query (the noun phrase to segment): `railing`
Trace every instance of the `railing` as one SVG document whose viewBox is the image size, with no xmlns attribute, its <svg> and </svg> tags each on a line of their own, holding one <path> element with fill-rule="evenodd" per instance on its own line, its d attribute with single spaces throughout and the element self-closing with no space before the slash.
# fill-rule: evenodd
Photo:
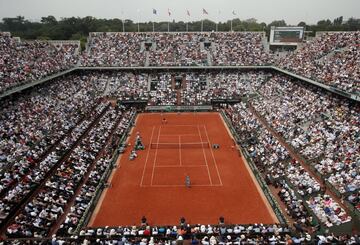
<svg viewBox="0 0 360 245">
<path fill-rule="evenodd" d="M 15 86 L 5 90 L 6 91 L 0 92 L 0 99 L 4 98 L 13 94 L 34 86 L 48 81 L 53 79 L 67 74 L 72 72 L 73 71 L 77 69 L 75 68 L 70 68 L 70 69 L 54 74 L 38 80 L 26 83 L 27 82 L 25 82 L 20 85 Z"/>
<path fill-rule="evenodd" d="M 282 224 L 287 224 L 287 221 L 284 215 L 282 214 L 281 209 L 275 198 L 274 198 L 272 194 L 260 173 L 246 150 L 241 147 L 240 148 L 240 154 L 242 154 L 246 160 L 256 179 L 273 210 L 281 225 Z M 240 137 L 239 137 L 230 120 L 224 112 L 225 111 L 221 110 L 221 114 L 237 143 L 239 145 L 240 141 Z"/>
<path fill-rule="evenodd" d="M 321 173 L 310 163 L 308 159 L 304 158 L 301 154 L 297 154 L 297 156 L 305 165 L 309 167 L 312 172 L 313 173 L 326 184 L 323 184 L 337 197 L 343 200 L 344 196 L 344 195 L 339 192 L 331 183 L 326 180 L 326 176 Z M 346 223 L 348 225 L 346 226 L 354 225 L 355 228 L 359 229 L 360 227 L 360 211 L 355 208 L 351 203 L 346 200 L 342 201 L 344 202 L 346 208 L 350 207 L 348 211 L 348 213 L 352 218 L 352 222 L 351 220 L 350 225 Z M 275 134 L 277 134 L 281 139 L 282 137 L 284 142 L 287 146 L 287 148 L 293 152 L 297 152 L 297 150 L 283 138 L 283 136 L 277 132 L 266 122 L 267 125 L 274 130 Z M 350 231 L 352 229 L 348 227 L 345 227 L 347 228 L 342 228 L 339 230 L 345 231 L 346 229 Z M 255 109 L 252 105 L 248 105 L 253 109 L 255 113 L 257 113 Z M 334 233 L 338 233 L 335 228 Z M 258 116 L 262 117 L 259 113 Z"/>
<path fill-rule="evenodd" d="M 335 235 L 347 233 L 351 233 L 353 221 L 352 220 L 345 223 L 343 223 L 339 225 L 334 225 L 328 228 L 325 224 L 321 222 L 317 216 L 309 206 L 307 202 L 309 200 L 309 196 L 303 196 L 298 193 L 297 189 L 286 176 L 282 179 L 293 189 L 295 194 L 299 200 L 303 200 L 303 204 L 304 206 L 311 215 L 317 222 L 320 226 L 320 233 L 327 232 L 334 233 Z"/>
<path fill-rule="evenodd" d="M 145 110 L 151 112 L 185 112 L 204 111 L 212 111 L 213 109 L 214 108 L 210 105 L 198 106 L 181 106 L 170 105 L 166 106 L 146 106 Z"/>
<path fill-rule="evenodd" d="M 111 159 L 111 162 L 108 166 L 103 174 L 98 186 L 97 187 L 95 191 L 95 193 L 90 202 L 90 204 L 85 211 L 77 226 L 75 230 L 75 234 L 79 234 L 80 230 L 85 226 L 87 225 L 96 206 L 101 196 L 104 187 L 103 183 L 106 183 L 112 172 L 112 171 L 116 164 L 118 158 L 120 154 L 119 150 L 127 139 L 132 126 L 134 122 L 136 117 L 136 113 L 135 112 L 129 120 L 129 126 L 124 132 L 117 144 L 118 146 L 116 150 L 115 150 Z"/>
<path fill-rule="evenodd" d="M 161 241 L 168 241 L 169 245 L 173 241 L 177 240 L 178 234 L 173 231 L 169 234 L 165 234 L 167 229 L 173 229 L 174 225 L 163 225 L 161 226 L 148 226 L 146 229 L 150 229 L 151 235 L 140 235 L 140 230 L 144 231 L 145 227 L 143 226 L 136 226 L 136 231 L 135 235 L 131 233 L 133 226 L 126 226 L 122 227 L 122 231 L 119 231 L 119 227 L 96 227 L 90 229 L 95 231 L 99 228 L 103 231 L 100 235 L 95 233 L 92 235 L 86 235 L 86 229 L 85 233 L 77 236 L 67 237 L 60 237 L 56 240 L 60 240 L 66 242 L 63 244 L 86 244 L 83 243 L 85 239 L 93 244 L 98 238 L 102 241 L 109 241 L 120 240 L 123 238 L 148 238 L 152 237 L 155 239 L 161 239 Z M 275 235 L 284 237 L 286 235 L 295 235 L 290 227 L 286 225 L 276 225 L 277 229 L 277 232 L 273 231 L 268 231 L 264 233 L 261 228 L 254 230 L 254 224 L 240 224 L 244 229 L 237 234 L 234 235 L 239 237 L 243 234 L 247 238 L 255 238 L 260 236 L 265 237 L 270 237 Z M 53 238 L 10 238 L 5 240 L 5 244 L 51 244 Z M 233 232 L 228 233 L 228 229 L 234 230 L 235 225 L 226 225 L 212 224 L 213 232 L 210 236 L 218 236 L 228 234 L 234 236 Z M 209 234 L 207 231 L 203 232 L 200 229 L 200 225 L 190 225 L 189 227 L 192 231 L 196 226 L 199 230 L 185 234 L 183 238 L 188 240 L 195 235 L 200 240 Z M 267 228 L 274 225 L 261 225 Z M 124 228 L 128 229 L 130 233 L 124 232 Z M 157 234 L 153 233 L 153 228 L 156 228 Z M 109 234 L 112 229 L 116 232 L 113 234 Z M 247 229 L 251 226 L 251 230 Z M 257 227 L 261 227 L 258 224 Z"/>
</svg>

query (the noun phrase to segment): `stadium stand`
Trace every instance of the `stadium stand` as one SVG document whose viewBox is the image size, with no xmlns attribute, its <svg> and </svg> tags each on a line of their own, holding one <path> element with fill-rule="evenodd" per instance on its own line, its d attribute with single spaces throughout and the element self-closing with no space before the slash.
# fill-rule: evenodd
<svg viewBox="0 0 360 245">
<path fill-rule="evenodd" d="M 356 172 L 359 153 L 359 147 L 358 134 L 359 130 L 358 119 L 360 115 L 358 104 L 353 104 L 326 94 L 316 89 L 311 89 L 295 83 L 289 83 L 288 79 L 281 77 L 276 77 L 266 85 L 259 89 L 259 93 L 265 95 L 252 101 L 252 105 L 279 134 L 298 152 L 313 165 L 315 169 L 325 180 L 330 182 L 341 193 L 351 193 L 358 190 L 360 184 L 358 175 Z"/>
<path fill-rule="evenodd" d="M 213 65 L 262 65 L 272 63 L 271 55 L 265 51 L 262 41 L 262 38 L 264 38 L 263 33 L 249 32 L 228 32 L 220 33 L 216 32 L 211 34 L 211 37 L 215 44 L 215 50 L 210 53 L 212 53 Z"/>
<path fill-rule="evenodd" d="M 79 44 L 67 43 L 54 43 L 42 41 L 21 41 L 11 36 L 10 33 L 0 33 L 0 84 L 0 92 L 2 92 L 16 86 L 33 81 L 70 68 L 76 65 L 78 61 Z"/>
<path fill-rule="evenodd" d="M 83 56 L 81 60 L 82 65 L 87 66 L 143 66 L 147 64 L 150 66 L 199 66 L 220 65 L 261 65 L 271 63 L 270 55 L 264 49 L 262 41 L 263 33 L 255 33 L 249 32 L 241 33 L 237 32 L 231 33 L 182 33 L 90 33 L 89 49 Z"/>
<path fill-rule="evenodd" d="M 360 31 L 355 32 L 336 32 L 322 33 L 313 40 L 307 43 L 302 47 L 294 52 L 281 58 L 276 64 L 300 75 L 317 80 L 328 85 L 353 93 L 360 94 L 360 68 L 359 64 L 360 36 Z"/>
<path fill-rule="evenodd" d="M 85 66 L 144 66 L 145 57 L 145 53 L 144 44 L 147 35 L 143 33 L 90 33 L 89 37 L 88 50 L 82 55 L 81 60 L 81 64 Z"/>
<path fill-rule="evenodd" d="M 201 48 L 204 42 L 205 38 L 208 34 L 196 33 L 161 33 L 153 35 L 150 37 L 155 46 L 154 50 L 150 50 L 149 55 L 149 66 L 190 66 L 195 65 L 197 66 L 208 65 L 208 53 L 205 48 Z"/>
<path fill-rule="evenodd" d="M 287 243 L 360 243 L 358 235 L 343 235 L 336 235 L 326 231 L 340 229 L 354 222 L 354 212 L 359 213 L 360 109 L 359 104 L 284 75 L 270 71 L 231 71 L 227 70 L 205 71 L 142 71 L 84 71 L 57 78 L 46 84 L 21 92 L 16 96 L 2 99 L 0 109 L 0 222 L 7 239 L 3 244 L 20 243 L 46 244 L 50 242 L 66 244 L 172 244 L 191 239 L 195 244 L 237 244 L 260 243 L 270 244 Z M 113 227 L 83 228 L 111 169 L 119 144 L 126 136 L 136 112 L 134 107 L 113 106 L 113 101 L 144 101 L 151 106 L 182 105 L 186 106 L 209 105 L 220 99 L 241 102 L 221 107 L 239 137 L 239 143 L 268 185 L 274 188 L 290 220 L 289 226 L 256 224 L 220 226 L 214 225 L 177 226 Z M 284 69 L 351 93 L 359 93 L 360 70 L 359 65 L 359 32 L 323 33 L 297 51 L 274 61 L 272 54 L 263 50 L 263 33 L 90 33 L 88 48 L 79 58 L 79 45 L 64 42 L 20 41 L 7 33 L 0 33 L 0 92 L 75 66 L 97 67 L 198 66 L 235 66 L 275 64 Z"/>
<path fill-rule="evenodd" d="M 242 32 L 162 33 L 105 33 L 95 32 L 89 34 L 87 48 L 80 57 L 80 66 L 93 67 L 131 67 L 164 66 L 229 66 L 268 65 L 273 64 L 295 73 L 315 80 L 343 91 L 359 94 L 359 36 L 359 32 L 340 32 L 320 33 L 314 40 L 307 43 L 296 51 L 280 57 L 276 60 L 274 55 L 264 48 L 264 32 Z M 8 33 L 0 33 L 2 58 L 0 62 L 0 76 L 1 80 L 0 91 L 5 91 L 12 87 L 27 83 L 76 66 L 79 59 L 79 45 L 72 43 L 61 42 L 27 41 L 23 42 L 13 37 Z"/>
<path fill-rule="evenodd" d="M 313 194 L 317 195 L 320 200 L 324 198 L 320 191 L 320 184 L 312 177 L 293 159 L 291 157 L 289 153 L 277 140 L 271 133 L 264 128 L 244 104 L 237 104 L 229 109 L 229 115 L 231 116 L 233 123 L 236 123 L 240 127 L 239 132 L 240 136 L 244 137 L 244 141 L 248 140 L 247 150 L 257 166 L 259 170 L 270 183 L 274 183 L 280 178 L 285 178 L 295 188 L 297 193 L 305 199 Z M 327 215 L 325 219 L 320 219 L 327 224 L 324 225 L 328 226 L 339 225 L 352 220 L 338 204 L 333 204 L 337 207 L 333 209 L 341 208 L 338 213 L 333 210 L 320 215 Z M 252 139 L 249 141 L 247 137 L 251 135 Z M 310 205 L 313 210 L 317 207 Z M 328 204 L 329 209 L 334 207 Z M 303 219 L 302 222 L 305 223 L 307 219 Z M 314 200 L 311 197 L 309 202 Z M 256 136 L 256 140 L 252 138 Z M 293 212 L 290 208 L 289 212 Z M 321 214 L 316 213 L 317 216 Z M 305 217 L 309 218 L 310 216 Z"/>
</svg>

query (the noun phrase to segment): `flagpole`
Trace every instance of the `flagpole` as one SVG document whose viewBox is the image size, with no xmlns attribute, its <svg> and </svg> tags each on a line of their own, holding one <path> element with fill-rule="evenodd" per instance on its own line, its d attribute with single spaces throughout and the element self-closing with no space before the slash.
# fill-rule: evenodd
<svg viewBox="0 0 360 245">
<path fill-rule="evenodd" d="M 124 13 L 125 12 L 121 11 L 121 15 L 122 19 L 121 17 L 122 25 L 122 32 L 125 32 L 124 17 Z"/>
<path fill-rule="evenodd" d="M 140 10 L 139 9 L 137 10 L 138 14 L 138 19 L 137 28 L 137 32 L 140 32 L 140 28 L 139 24 L 140 20 Z"/>
<path fill-rule="evenodd" d="M 188 26 L 190 14 L 189 10 L 187 8 L 186 12 L 187 10 L 187 17 L 186 28 L 186 32 L 188 32 Z"/>
<path fill-rule="evenodd" d="M 169 7 L 168 10 L 168 19 L 169 17 L 168 22 L 168 32 L 170 32 L 170 17 L 171 15 Z"/>
<path fill-rule="evenodd" d="M 201 32 L 203 32 L 203 25 L 204 17 L 203 19 L 202 17 L 201 26 Z M 203 13 L 203 18 L 206 13 L 207 16 L 208 14 L 208 13 L 203 7 L 203 11 L 202 11 Z"/>
<path fill-rule="evenodd" d="M 152 23 L 153 31 L 154 33 L 154 20 Z"/>
<path fill-rule="evenodd" d="M 231 29 L 230 27 L 232 33 L 233 31 L 233 18 L 235 17 L 232 17 L 231 20 Z M 233 16 L 236 16 L 236 13 L 234 9 L 232 12 Z"/>
</svg>

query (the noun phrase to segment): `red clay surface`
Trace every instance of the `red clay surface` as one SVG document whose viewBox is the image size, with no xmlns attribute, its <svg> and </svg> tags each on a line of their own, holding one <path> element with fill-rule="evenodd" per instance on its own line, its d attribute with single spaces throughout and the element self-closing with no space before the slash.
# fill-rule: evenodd
<svg viewBox="0 0 360 245">
<path fill-rule="evenodd" d="M 141 218 L 144 214 L 151 225 L 165 225 L 178 224 L 181 216 L 185 217 L 188 223 L 216 224 L 220 216 L 225 217 L 226 223 L 264 223 L 268 224 L 277 222 L 273 212 L 265 202 L 263 194 L 259 192 L 242 159 L 234 148 L 234 144 L 221 118 L 219 113 L 168 113 L 162 114 L 139 114 L 129 142 L 133 145 L 136 132 L 139 132 L 147 149 L 138 152 L 138 156 L 134 161 L 129 160 L 130 147 L 128 147 L 111 179 L 111 187 L 106 190 L 93 215 L 90 226 L 94 227 L 101 226 L 139 225 Z M 215 143 L 220 145 L 220 149 L 214 149 L 210 147 L 155 149 L 149 147 L 151 143 L 167 143 L 176 144 L 197 143 L 199 142 L 207 142 L 211 145 Z M 185 188 L 185 175 L 191 176 L 191 188 Z M 166 125 L 161 121 L 164 116 L 167 120 Z"/>
</svg>

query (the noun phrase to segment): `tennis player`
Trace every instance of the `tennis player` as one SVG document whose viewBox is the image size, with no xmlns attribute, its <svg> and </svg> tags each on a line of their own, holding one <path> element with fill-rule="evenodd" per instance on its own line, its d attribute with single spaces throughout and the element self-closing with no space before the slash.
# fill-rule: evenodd
<svg viewBox="0 0 360 245">
<path fill-rule="evenodd" d="M 188 188 L 192 187 L 191 186 L 190 176 L 188 175 L 186 175 L 185 180 L 185 186 Z"/>
</svg>

